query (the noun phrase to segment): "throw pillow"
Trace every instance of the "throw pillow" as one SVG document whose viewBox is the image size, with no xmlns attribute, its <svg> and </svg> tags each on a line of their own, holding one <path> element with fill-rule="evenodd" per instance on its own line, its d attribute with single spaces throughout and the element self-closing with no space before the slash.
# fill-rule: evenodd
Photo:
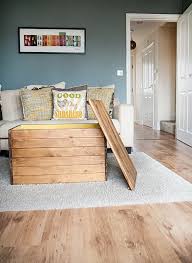
<svg viewBox="0 0 192 263">
<path fill-rule="evenodd" d="M 115 85 L 109 85 L 111 86 L 99 87 L 88 87 L 87 94 L 87 99 L 101 100 L 103 103 L 105 107 L 111 118 L 112 118 L 114 99 L 114 95 Z M 96 119 L 95 115 L 92 110 L 90 105 L 87 106 L 88 114 L 88 119 Z"/>
<path fill-rule="evenodd" d="M 75 87 L 67 89 L 61 90 L 59 90 L 55 88 L 52 89 L 53 95 L 54 110 L 53 113 L 53 119 L 86 119 L 86 111 L 87 91 L 87 86 L 81 86 L 79 87 Z"/>
<path fill-rule="evenodd" d="M 57 88 L 57 86 L 54 86 L 55 87 L 52 86 L 50 87 L 53 87 L 53 90 L 57 90 L 61 91 L 59 90 L 68 91 L 78 91 L 87 90 L 87 85 L 84 84 L 84 85 L 75 86 L 67 88 L 64 88 L 60 89 L 62 88 Z"/>
<path fill-rule="evenodd" d="M 50 88 L 42 88 L 44 89 L 36 90 L 31 90 L 23 89 L 20 91 L 20 95 L 23 109 L 24 120 L 50 120 L 52 117 L 53 102 L 52 101 L 52 89 Z"/>
<path fill-rule="evenodd" d="M 36 90 L 41 89 L 47 87 L 54 87 L 58 89 L 65 89 L 65 82 L 61 82 L 56 84 L 50 85 L 30 85 L 23 87 L 29 90 Z"/>
</svg>

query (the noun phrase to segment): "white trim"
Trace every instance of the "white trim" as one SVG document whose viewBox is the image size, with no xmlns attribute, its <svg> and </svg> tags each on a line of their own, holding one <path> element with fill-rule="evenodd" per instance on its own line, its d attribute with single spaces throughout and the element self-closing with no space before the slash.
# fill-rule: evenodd
<svg viewBox="0 0 192 263">
<path fill-rule="evenodd" d="M 135 120 L 134 123 L 141 125 L 143 125 L 143 121 L 141 120 Z"/>
<path fill-rule="evenodd" d="M 126 15 L 126 100 L 127 104 L 131 104 L 132 103 L 131 98 L 131 74 L 130 76 L 131 70 L 131 55 L 130 44 L 131 38 L 130 23 L 131 19 Z"/>
<path fill-rule="evenodd" d="M 142 20 L 149 21 L 162 21 L 173 22 L 177 22 L 180 16 L 179 14 L 154 14 L 138 13 L 127 13 L 126 16 L 132 21 L 140 21 L 138 20 L 144 21 Z"/>
<path fill-rule="evenodd" d="M 131 37 L 130 26 L 130 22 L 133 21 L 145 20 L 146 21 L 158 21 L 173 22 L 177 22 L 180 16 L 181 15 L 175 14 L 151 14 L 127 13 L 126 16 L 126 101 L 129 105 L 130 104 L 132 103 L 131 88 L 131 56 L 130 43 Z"/>
</svg>

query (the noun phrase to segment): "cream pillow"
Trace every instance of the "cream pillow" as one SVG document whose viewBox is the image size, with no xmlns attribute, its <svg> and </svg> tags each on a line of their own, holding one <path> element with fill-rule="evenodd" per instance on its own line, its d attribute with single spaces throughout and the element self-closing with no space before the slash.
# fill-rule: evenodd
<svg viewBox="0 0 192 263">
<path fill-rule="evenodd" d="M 53 102 L 54 106 L 53 115 L 53 119 L 86 119 L 86 112 L 87 90 L 87 86 L 81 86 L 75 90 L 71 89 L 59 90 L 54 88 L 52 89 L 53 95 Z"/>
<path fill-rule="evenodd" d="M 29 90 L 34 90 L 41 89 L 45 87 L 50 87 L 48 86 L 54 87 L 58 89 L 65 89 L 65 82 L 59 82 L 59 83 L 51 85 L 34 85 L 36 84 L 32 85 L 30 85 L 23 87 Z"/>
</svg>

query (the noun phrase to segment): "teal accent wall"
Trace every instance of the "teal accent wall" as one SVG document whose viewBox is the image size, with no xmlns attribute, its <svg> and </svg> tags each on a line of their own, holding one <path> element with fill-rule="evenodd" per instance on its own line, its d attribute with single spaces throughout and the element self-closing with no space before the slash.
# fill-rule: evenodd
<svg viewBox="0 0 192 263">
<path fill-rule="evenodd" d="M 52 0 L 1 0 L 0 5 L 1 14 L 0 17 L 0 83 L 4 89 L 16 89 L 28 84 L 55 83 L 65 80 L 68 86 L 81 84 L 96 85 L 106 85 L 114 83 L 116 86 L 116 94 L 122 103 L 126 101 L 126 79 L 125 75 L 126 65 L 126 37 L 125 33 L 126 29 L 125 23 L 126 19 L 126 13 L 181 13 L 183 8 L 182 5 L 182 0 L 162 0 L 160 1 L 150 0 Z M 86 51 L 86 55 L 68 54 L 18 54 L 18 38 L 17 31 L 18 27 L 81 27 L 86 28 L 87 36 Z M 124 69 L 124 77 L 116 77 L 116 69 Z"/>
<path fill-rule="evenodd" d="M 192 5 L 192 0 L 183 0 L 183 11 L 185 11 L 190 5 L 191 3 Z"/>
</svg>

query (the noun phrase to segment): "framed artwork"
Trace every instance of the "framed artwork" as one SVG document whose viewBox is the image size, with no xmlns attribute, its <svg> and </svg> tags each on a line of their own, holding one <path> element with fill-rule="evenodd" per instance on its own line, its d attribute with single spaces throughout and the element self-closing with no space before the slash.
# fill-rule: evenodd
<svg viewBox="0 0 192 263">
<path fill-rule="evenodd" d="M 19 52 L 22 53 L 72 53 L 83 54 L 85 53 L 86 31 L 84 28 L 42 28 L 18 27 L 19 43 Z"/>
</svg>

